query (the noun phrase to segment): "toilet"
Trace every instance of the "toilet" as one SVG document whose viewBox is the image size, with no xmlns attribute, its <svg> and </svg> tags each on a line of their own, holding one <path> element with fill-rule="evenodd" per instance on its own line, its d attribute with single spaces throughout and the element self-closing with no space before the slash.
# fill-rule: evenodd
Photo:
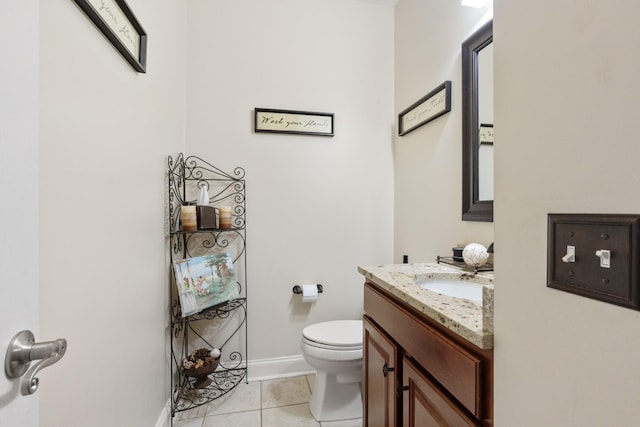
<svg viewBox="0 0 640 427">
<path fill-rule="evenodd" d="M 302 333 L 302 354 L 307 363 L 317 370 L 316 376 L 309 404 L 310 411 L 317 421 L 331 421 L 351 419 L 362 417 L 362 396 L 361 392 L 363 351 L 362 346 L 363 329 L 362 320 L 337 320 L 313 324 L 305 327 Z"/>
</svg>

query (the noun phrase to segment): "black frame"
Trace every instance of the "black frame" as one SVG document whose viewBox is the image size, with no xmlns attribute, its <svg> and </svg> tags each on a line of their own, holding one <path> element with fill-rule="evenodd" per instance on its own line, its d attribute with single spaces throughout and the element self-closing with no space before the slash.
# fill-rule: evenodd
<svg viewBox="0 0 640 427">
<path fill-rule="evenodd" d="M 398 116 L 398 135 L 401 136 L 405 135 L 410 132 L 451 111 L 451 81 L 446 81 L 440 85 L 423 97 L 401 112 Z M 404 129 L 403 124 L 403 117 L 422 104 L 426 102 L 434 96 L 443 90 L 445 90 L 445 104 L 444 108 L 429 116 L 408 129 Z"/>
<path fill-rule="evenodd" d="M 492 21 L 489 21 L 462 43 L 462 151 L 463 155 L 462 164 L 463 175 L 462 180 L 462 220 L 471 221 L 493 222 L 493 200 L 479 200 L 478 165 L 479 134 L 478 103 L 478 53 L 493 41 Z"/>
<path fill-rule="evenodd" d="M 302 135 L 326 136 L 333 137 L 334 135 L 334 114 L 332 113 L 290 110 L 259 108 L 254 108 L 254 132 L 295 134 Z M 279 115 L 283 120 L 285 116 L 319 116 L 330 120 L 330 130 L 326 132 L 303 131 L 299 130 L 273 129 L 269 129 L 262 127 L 260 127 L 259 118 L 260 113 L 270 113 Z"/>
<path fill-rule="evenodd" d="M 493 145 L 493 133 L 491 136 L 491 140 L 483 140 L 481 137 L 482 133 L 482 129 L 493 129 L 493 124 L 489 124 L 481 123 L 479 127 L 480 131 L 479 140 L 479 144 L 482 145 Z"/>
<path fill-rule="evenodd" d="M 134 69 L 141 73 L 146 73 L 147 35 L 143 28 L 124 0 L 113 0 L 122 13 L 125 15 L 134 28 L 140 41 L 139 52 L 139 57 L 137 58 L 130 52 L 117 36 L 112 29 L 89 2 L 88 0 L 73 0 L 84 12 L 111 43 Z"/>
</svg>

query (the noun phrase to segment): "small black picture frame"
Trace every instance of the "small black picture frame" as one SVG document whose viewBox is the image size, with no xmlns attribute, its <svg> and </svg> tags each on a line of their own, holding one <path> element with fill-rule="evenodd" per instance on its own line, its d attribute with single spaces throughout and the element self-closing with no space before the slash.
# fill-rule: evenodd
<svg viewBox="0 0 640 427">
<path fill-rule="evenodd" d="M 423 97 L 401 112 L 398 116 L 398 135 L 402 136 L 445 114 L 451 110 L 451 81 L 445 81 L 440 85 Z"/>
<path fill-rule="evenodd" d="M 488 124 L 482 123 L 484 124 L 480 124 L 479 133 L 479 145 L 493 145 L 494 141 L 493 124 Z"/>
<path fill-rule="evenodd" d="M 255 132 L 279 133 L 284 133 L 306 135 L 325 136 L 334 137 L 334 114 L 330 113 L 260 108 L 254 108 L 254 128 Z"/>
<path fill-rule="evenodd" d="M 142 26 L 124 0 L 73 0 L 84 12 L 104 35 L 137 72 L 146 73 L 147 35 Z"/>
</svg>

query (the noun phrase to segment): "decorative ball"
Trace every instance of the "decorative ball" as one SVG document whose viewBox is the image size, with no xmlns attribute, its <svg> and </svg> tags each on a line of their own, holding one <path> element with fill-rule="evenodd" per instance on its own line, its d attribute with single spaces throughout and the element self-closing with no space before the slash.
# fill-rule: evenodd
<svg viewBox="0 0 640 427">
<path fill-rule="evenodd" d="M 477 243 L 469 243 L 463 250 L 462 256 L 466 264 L 476 267 L 481 267 L 488 261 L 489 255 L 485 246 Z"/>
</svg>

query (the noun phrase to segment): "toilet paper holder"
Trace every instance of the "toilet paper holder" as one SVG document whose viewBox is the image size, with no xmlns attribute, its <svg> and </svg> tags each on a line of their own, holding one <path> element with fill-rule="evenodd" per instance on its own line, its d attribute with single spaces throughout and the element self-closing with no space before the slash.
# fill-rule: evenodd
<svg viewBox="0 0 640 427">
<path fill-rule="evenodd" d="M 295 285 L 292 290 L 294 294 L 302 294 L 302 287 L 299 285 Z M 317 284 L 318 292 L 318 293 L 322 293 L 323 291 L 323 287 L 321 284 Z"/>
</svg>

